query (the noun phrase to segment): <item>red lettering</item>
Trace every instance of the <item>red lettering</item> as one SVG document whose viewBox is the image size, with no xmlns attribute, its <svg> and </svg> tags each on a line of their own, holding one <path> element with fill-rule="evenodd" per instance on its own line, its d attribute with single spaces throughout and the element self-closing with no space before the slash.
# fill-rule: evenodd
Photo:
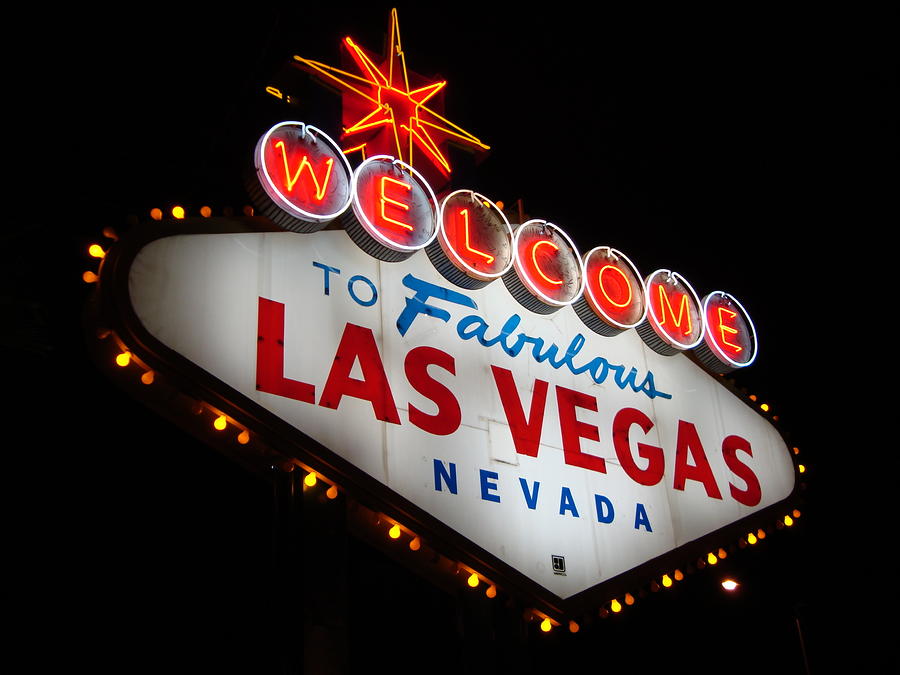
<svg viewBox="0 0 900 675">
<path fill-rule="evenodd" d="M 752 469 L 738 459 L 737 454 L 739 450 L 745 452 L 752 457 L 752 451 L 749 441 L 736 435 L 730 435 L 724 439 L 722 446 L 723 455 L 726 465 L 736 476 L 744 481 L 746 485 L 745 490 L 740 490 L 729 482 L 731 496 L 740 503 L 746 506 L 756 506 L 761 500 L 761 489 L 759 481 Z"/>
<path fill-rule="evenodd" d="M 511 371 L 492 365 L 491 367 L 497 388 L 511 432 L 517 453 L 533 457 L 537 457 L 541 438 L 543 420 L 547 395 L 548 385 L 546 381 L 536 379 L 533 390 L 529 415 L 526 419 L 522 405 Z"/>
<path fill-rule="evenodd" d="M 318 405 L 328 408 L 337 409 L 344 395 L 369 401 L 377 419 L 400 425 L 400 421 L 390 387 L 374 337 L 370 329 L 347 323 L 336 353 Z M 363 376 L 361 380 L 350 377 L 350 372 L 358 359 Z"/>
<path fill-rule="evenodd" d="M 621 466 L 629 477 L 639 484 L 649 486 L 656 485 L 663 477 L 665 465 L 663 450 L 659 447 L 643 443 L 637 442 L 637 454 L 648 462 L 645 469 L 638 468 L 631 451 L 629 436 L 631 426 L 637 424 L 646 435 L 654 427 L 653 421 L 641 411 L 633 408 L 624 408 L 617 413 L 613 421 L 613 444 Z"/>
<path fill-rule="evenodd" d="M 718 499 L 722 498 L 695 426 L 689 422 L 679 420 L 676 444 L 676 451 L 674 475 L 674 489 L 684 490 L 686 480 L 694 480 L 702 483 L 709 497 Z M 695 465 L 688 464 L 688 453 L 693 458 Z"/>
<path fill-rule="evenodd" d="M 256 385 L 257 390 L 308 403 L 315 403 L 315 391 L 313 385 L 284 377 L 284 324 L 285 304 L 258 297 L 258 331 Z"/>
<path fill-rule="evenodd" d="M 426 370 L 429 365 L 436 365 L 455 375 L 455 362 L 452 356 L 441 350 L 426 346 L 422 346 L 413 349 L 408 353 L 404 364 L 406 376 L 411 386 L 418 392 L 437 404 L 438 412 L 432 415 L 423 412 L 410 403 L 409 408 L 409 419 L 411 423 L 429 433 L 436 435 L 449 435 L 457 430 L 461 422 L 461 412 L 459 404 L 453 393 L 444 385 L 431 377 Z"/>
<path fill-rule="evenodd" d="M 605 460 L 600 457 L 583 453 L 580 444 L 580 439 L 585 438 L 590 440 L 599 441 L 599 429 L 594 425 L 578 421 L 576 412 L 576 408 L 581 408 L 597 412 L 597 403 L 596 398 L 587 394 L 556 385 L 557 398 L 565 464 L 572 465 L 606 474 Z"/>
</svg>

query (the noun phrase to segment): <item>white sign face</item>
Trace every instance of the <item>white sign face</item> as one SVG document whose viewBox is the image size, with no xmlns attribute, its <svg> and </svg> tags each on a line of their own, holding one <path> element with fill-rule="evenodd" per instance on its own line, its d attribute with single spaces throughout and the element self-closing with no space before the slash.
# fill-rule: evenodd
<svg viewBox="0 0 900 675">
<path fill-rule="evenodd" d="M 402 262 L 383 263 L 361 252 L 343 230 L 312 233 L 253 233 L 174 236 L 152 242 L 137 254 L 129 274 L 130 299 L 138 319 L 152 336 L 322 445 L 559 598 L 570 597 L 790 496 L 796 476 L 789 452 L 778 431 L 683 354 L 663 357 L 647 347 L 633 329 L 607 338 L 587 329 L 570 306 L 548 315 L 533 314 L 513 300 L 503 282 L 468 291 L 453 286 L 438 273 L 421 250 Z"/>
</svg>

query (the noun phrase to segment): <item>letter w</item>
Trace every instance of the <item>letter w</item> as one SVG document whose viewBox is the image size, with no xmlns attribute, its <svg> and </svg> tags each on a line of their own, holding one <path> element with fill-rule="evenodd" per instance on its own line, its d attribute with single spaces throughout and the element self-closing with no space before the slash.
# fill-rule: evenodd
<svg viewBox="0 0 900 675">
<path fill-rule="evenodd" d="M 308 167 L 308 172 L 312 179 L 315 188 L 316 200 L 321 201 L 325 194 L 332 170 L 334 161 L 333 158 L 328 158 L 325 163 L 327 167 L 325 172 L 324 179 L 321 184 L 317 176 L 307 155 L 304 155 L 295 173 L 291 176 L 286 149 L 283 141 L 278 141 L 275 145 L 276 148 L 280 149 L 283 161 L 287 190 L 292 191 L 294 186 L 299 179 L 304 167 Z"/>
</svg>

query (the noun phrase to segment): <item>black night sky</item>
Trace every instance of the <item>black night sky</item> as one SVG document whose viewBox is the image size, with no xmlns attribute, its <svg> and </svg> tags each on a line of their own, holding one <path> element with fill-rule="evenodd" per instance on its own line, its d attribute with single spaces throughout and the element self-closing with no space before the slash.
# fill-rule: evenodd
<svg viewBox="0 0 900 675">
<path fill-rule="evenodd" d="M 208 13 L 144 10 L 130 17 L 72 12 L 43 37 L 34 95 L 22 96 L 23 119 L 38 111 L 41 134 L 21 134 L 29 175 L 63 190 L 32 197 L 3 234 L 10 255 L 4 305 L 11 320 L 3 338 L 13 404 L 4 475 L 7 591 L 29 672 L 46 672 L 55 661 L 103 672 L 279 673 L 290 644 L 276 624 L 290 606 L 307 617 L 307 672 L 367 672 L 380 667 L 427 673 L 535 673 L 585 666 L 641 672 L 805 672 L 796 621 L 799 617 L 810 673 L 830 673 L 839 660 L 862 672 L 882 672 L 898 662 L 883 644 L 891 619 L 876 620 L 870 608 L 886 601 L 896 556 L 883 550 L 896 535 L 895 507 L 880 505 L 896 474 L 889 416 L 860 401 L 875 396 L 892 357 L 879 349 L 872 321 L 882 287 L 879 236 L 897 220 L 884 206 L 896 189 L 896 56 L 885 37 L 883 17 L 831 16 L 750 8 L 611 11 L 562 3 L 547 9 L 506 11 L 465 2 L 444 10 L 398 5 L 407 66 L 424 76 L 446 79 L 445 115 L 492 146 L 477 167 L 462 156 L 460 184 L 509 203 L 521 198 L 529 216 L 554 221 L 572 235 L 580 250 L 608 244 L 628 253 L 642 271 L 670 267 L 685 275 L 700 293 L 722 288 L 740 298 L 757 325 L 761 352 L 755 365 L 734 377 L 739 385 L 769 401 L 811 468 L 801 520 L 754 551 L 735 554 L 732 572 L 746 580 L 740 594 L 726 596 L 717 585 L 720 574 L 700 570 L 670 592 L 650 595 L 621 616 L 591 619 L 575 636 L 560 628 L 547 636 L 521 621 L 519 610 L 446 593 L 361 542 L 332 533 L 333 513 L 318 513 L 304 574 L 276 578 L 271 569 L 271 487 L 118 391 L 88 359 L 80 317 L 90 289 L 79 276 L 95 266 L 85 252 L 108 225 L 126 233 L 130 216 L 146 219 L 150 207 L 241 208 L 248 200 L 240 180 L 257 137 L 277 120 L 298 118 L 327 129 L 339 124 L 339 99 L 285 65 L 294 53 L 337 65 L 343 35 L 378 53 L 384 44 L 391 4 L 251 4 L 239 11 L 210 6 Z M 265 93 L 269 83 L 295 94 L 294 108 Z M 321 587 L 342 574 L 345 582 L 332 599 Z"/>
</svg>

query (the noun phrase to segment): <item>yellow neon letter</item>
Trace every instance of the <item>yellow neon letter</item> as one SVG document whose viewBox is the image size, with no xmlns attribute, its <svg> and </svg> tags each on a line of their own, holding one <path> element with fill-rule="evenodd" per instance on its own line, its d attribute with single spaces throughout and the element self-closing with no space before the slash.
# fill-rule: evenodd
<svg viewBox="0 0 900 675">
<path fill-rule="evenodd" d="M 608 301 L 614 306 L 620 308 L 624 308 L 630 305 L 633 296 L 630 282 L 625 274 L 618 267 L 608 264 L 601 268 L 598 274 L 598 281 L 601 290 Z M 618 303 L 609 296 L 603 284 L 603 273 L 608 269 L 614 270 L 621 276 L 628 288 L 628 299 L 623 303 Z"/>
<path fill-rule="evenodd" d="M 471 246 L 470 242 L 468 209 L 463 209 L 459 212 L 463 216 L 465 223 L 464 227 L 465 229 L 465 248 L 469 251 L 485 258 L 487 264 L 492 263 L 495 257 Z"/>
<path fill-rule="evenodd" d="M 533 245 L 531 257 L 536 271 L 537 271 L 544 280 L 551 284 L 557 285 L 561 285 L 564 281 L 552 279 L 545 275 L 538 264 L 536 257 L 536 253 L 539 246 L 543 245 L 547 245 L 555 250 L 559 250 L 559 247 L 549 240 L 540 240 Z"/>
<path fill-rule="evenodd" d="M 394 185 L 402 186 L 410 194 L 412 186 L 402 181 L 386 176 L 382 176 L 380 184 L 380 215 L 383 220 L 411 231 L 415 228 L 407 223 L 390 218 L 385 213 L 385 207 L 386 203 L 396 206 L 404 211 L 408 211 L 410 207 L 408 204 L 398 201 L 389 197 L 385 194 L 386 186 L 386 181 L 390 181 Z"/>
<path fill-rule="evenodd" d="M 329 182 L 334 160 L 332 158 L 328 158 L 325 163 L 327 167 L 324 178 L 320 186 L 318 178 L 315 173 L 307 155 L 304 155 L 298 168 L 291 178 L 284 141 L 278 141 L 274 146 L 281 150 L 283 160 L 287 189 L 290 193 L 302 173 L 304 167 L 308 167 L 315 187 L 316 197 L 316 201 L 321 201 L 324 197 L 327 186 Z"/>
<path fill-rule="evenodd" d="M 666 319 L 666 306 L 673 319 L 676 327 L 681 328 L 682 320 L 686 314 L 687 320 L 687 330 L 681 333 L 686 336 L 692 334 L 692 325 L 690 311 L 688 305 L 687 293 L 682 293 L 679 308 L 678 316 L 676 317 L 664 288 L 664 284 L 661 283 L 657 285 L 660 304 L 660 310 L 662 315 L 659 321 L 660 325 L 664 324 Z"/>
<path fill-rule="evenodd" d="M 726 318 L 722 316 L 724 312 L 728 314 L 727 320 L 733 320 L 737 315 L 737 313 L 721 306 L 717 308 L 719 320 L 719 328 L 721 340 L 724 344 L 731 347 L 737 352 L 742 351 L 742 347 L 727 340 L 725 334 L 727 333 L 735 335 L 740 331 L 730 326 L 726 326 L 725 323 Z"/>
</svg>

